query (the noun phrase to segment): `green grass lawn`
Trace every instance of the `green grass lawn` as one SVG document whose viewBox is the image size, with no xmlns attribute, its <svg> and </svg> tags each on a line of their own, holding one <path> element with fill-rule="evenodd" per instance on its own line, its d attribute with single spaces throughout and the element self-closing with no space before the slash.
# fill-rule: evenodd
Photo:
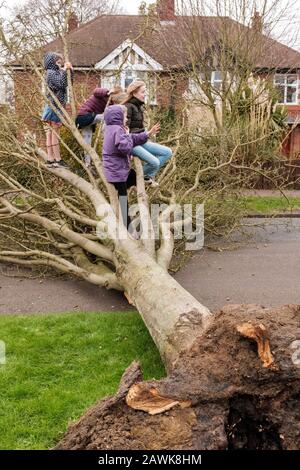
<svg viewBox="0 0 300 470">
<path fill-rule="evenodd" d="M 278 212 L 287 212 L 293 210 L 300 210 L 300 197 L 291 197 L 288 201 L 283 197 L 279 197 L 265 196 L 261 197 L 257 196 L 248 196 L 246 197 L 240 198 L 238 203 L 249 213 L 255 213 L 270 214 Z"/>
<path fill-rule="evenodd" d="M 69 422 L 78 418 L 91 405 L 101 398 L 116 391 L 122 374 L 127 366 L 134 360 L 140 360 L 145 379 L 160 378 L 166 374 L 157 350 L 139 315 L 133 311 L 128 313 L 82 313 L 45 316 L 0 316 L 0 339 L 6 343 L 6 365 L 0 365 L 0 449 L 47 449 L 54 445 L 66 428 Z"/>
</svg>

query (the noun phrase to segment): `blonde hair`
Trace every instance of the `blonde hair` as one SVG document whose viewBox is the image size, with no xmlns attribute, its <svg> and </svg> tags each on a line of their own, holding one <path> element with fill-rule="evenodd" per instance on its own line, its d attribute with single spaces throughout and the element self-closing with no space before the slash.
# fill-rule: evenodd
<svg viewBox="0 0 300 470">
<path fill-rule="evenodd" d="M 109 99 L 108 99 L 106 107 L 112 104 L 118 104 L 115 101 L 115 97 L 120 94 L 123 90 L 121 86 L 117 85 L 114 85 L 110 92 Z"/>
<path fill-rule="evenodd" d="M 117 105 L 122 104 L 126 97 L 127 97 L 127 93 L 123 91 L 122 91 L 118 93 L 114 93 L 110 95 L 110 104 L 114 104 Z"/>
<path fill-rule="evenodd" d="M 144 82 L 140 80 L 135 80 L 137 81 L 133 81 L 128 87 L 126 93 L 126 97 L 122 103 L 123 104 L 125 104 L 130 101 L 130 100 L 134 95 L 135 92 L 140 88 L 147 85 Z"/>
</svg>

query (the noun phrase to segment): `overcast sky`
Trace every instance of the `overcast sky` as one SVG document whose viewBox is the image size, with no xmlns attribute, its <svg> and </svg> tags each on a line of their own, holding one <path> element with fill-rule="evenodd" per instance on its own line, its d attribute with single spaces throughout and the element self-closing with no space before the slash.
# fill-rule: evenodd
<svg viewBox="0 0 300 470">
<path fill-rule="evenodd" d="M 133 14 L 137 13 L 138 9 L 139 4 L 140 6 L 141 0 L 121 0 L 121 3 L 124 9 L 126 9 L 127 13 Z M 6 4 L 10 6 L 8 7 L 12 7 L 15 5 L 20 5 L 25 2 L 22 0 L 6 0 Z M 146 3 L 153 3 L 154 0 L 146 0 Z"/>
<path fill-rule="evenodd" d="M 126 9 L 128 13 L 133 14 L 137 13 L 138 9 L 139 4 L 140 6 L 141 0 L 122 0 L 121 2 Z M 147 3 L 153 3 L 153 0 L 151 2 L 148 0 Z"/>
</svg>

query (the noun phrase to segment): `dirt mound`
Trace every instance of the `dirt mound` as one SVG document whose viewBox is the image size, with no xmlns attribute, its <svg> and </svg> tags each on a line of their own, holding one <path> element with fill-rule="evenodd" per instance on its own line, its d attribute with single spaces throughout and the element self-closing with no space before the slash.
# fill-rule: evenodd
<svg viewBox="0 0 300 470">
<path fill-rule="evenodd" d="M 117 396 L 106 398 L 95 405 L 76 423 L 70 426 L 64 437 L 55 449 L 152 449 L 300 449 L 300 363 L 300 345 L 294 342 L 300 340 L 300 306 L 290 305 L 275 309 L 268 309 L 254 305 L 230 305 L 216 313 L 212 326 L 194 343 L 192 348 L 180 356 L 168 377 L 159 381 L 142 382 L 142 376 L 138 363 L 133 363 L 124 373 Z"/>
</svg>

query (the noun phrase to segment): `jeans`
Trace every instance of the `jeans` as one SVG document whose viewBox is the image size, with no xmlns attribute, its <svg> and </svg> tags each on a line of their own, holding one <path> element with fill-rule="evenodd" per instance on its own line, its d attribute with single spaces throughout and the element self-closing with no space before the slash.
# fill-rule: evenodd
<svg viewBox="0 0 300 470">
<path fill-rule="evenodd" d="M 83 128 L 82 129 L 82 135 L 85 142 L 89 145 L 91 145 L 92 141 L 93 130 L 93 126 L 98 123 L 104 120 L 103 115 L 104 114 L 99 114 L 97 115 L 96 115 L 93 122 L 89 125 Z M 85 163 L 88 166 L 92 165 L 91 164 L 91 156 L 87 153 L 89 152 L 84 151 L 84 155 Z"/>
<path fill-rule="evenodd" d="M 165 146 L 149 141 L 144 144 L 139 146 L 134 147 L 132 151 L 132 155 L 139 158 L 145 162 L 144 169 L 144 176 L 154 178 L 157 173 L 166 163 L 172 156 L 172 150 Z"/>
</svg>

